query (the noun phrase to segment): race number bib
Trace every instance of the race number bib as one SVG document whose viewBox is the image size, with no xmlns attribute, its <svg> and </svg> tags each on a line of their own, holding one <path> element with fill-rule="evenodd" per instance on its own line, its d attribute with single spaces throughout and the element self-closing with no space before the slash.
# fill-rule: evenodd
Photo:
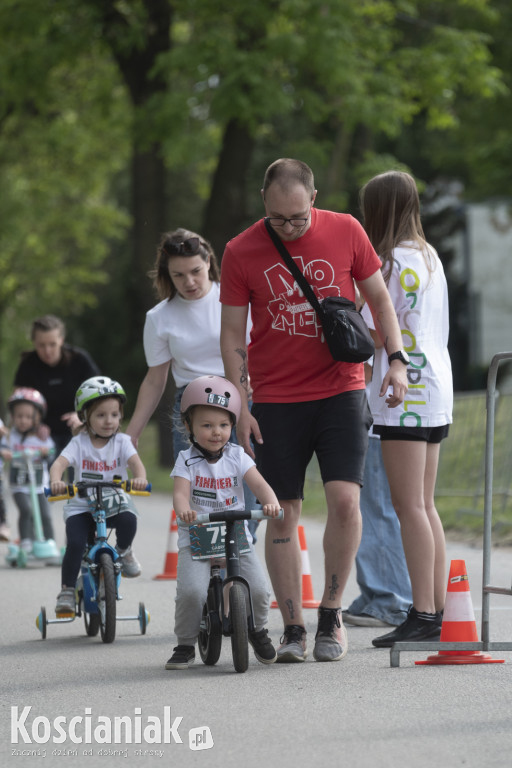
<svg viewBox="0 0 512 768">
<path fill-rule="evenodd" d="M 122 491 L 112 488 L 103 488 L 102 492 L 103 510 L 104 508 L 106 519 L 125 511 L 131 511 L 126 497 Z M 89 502 L 91 510 L 95 508 L 96 500 L 96 492 L 93 490 L 88 493 Z"/>
<path fill-rule="evenodd" d="M 225 543 L 226 525 L 222 522 L 215 522 L 202 525 L 191 525 L 189 530 L 190 534 L 190 542 L 192 558 L 196 560 L 222 558 L 225 556 Z M 250 545 L 247 538 L 245 528 L 244 521 L 235 521 L 235 533 L 237 537 L 240 554 L 245 553 L 250 551 Z"/>
</svg>

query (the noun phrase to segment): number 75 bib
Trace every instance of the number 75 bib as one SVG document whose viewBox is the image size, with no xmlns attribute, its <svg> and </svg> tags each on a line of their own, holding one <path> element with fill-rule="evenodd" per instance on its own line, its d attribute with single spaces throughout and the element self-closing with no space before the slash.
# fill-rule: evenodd
<svg viewBox="0 0 512 768">
<path fill-rule="evenodd" d="M 222 522 L 215 522 L 202 525 L 190 525 L 190 542 L 192 557 L 194 560 L 221 558 L 225 556 L 225 543 L 226 525 Z M 244 521 L 235 521 L 235 533 L 237 537 L 240 554 L 250 551 L 250 545 L 247 538 L 245 528 Z"/>
</svg>

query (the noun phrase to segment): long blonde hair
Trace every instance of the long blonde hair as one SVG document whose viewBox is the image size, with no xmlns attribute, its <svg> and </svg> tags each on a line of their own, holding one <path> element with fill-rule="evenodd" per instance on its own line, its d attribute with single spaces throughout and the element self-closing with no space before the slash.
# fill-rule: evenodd
<svg viewBox="0 0 512 768">
<path fill-rule="evenodd" d="M 400 243 L 411 242 L 422 252 L 427 268 L 431 273 L 435 268 L 435 262 L 426 241 L 420 218 L 420 204 L 416 183 L 410 174 L 400 171 L 390 171 L 371 178 L 360 191 L 360 202 L 364 226 L 371 243 L 383 263 L 382 270 L 385 281 L 388 283 L 394 262 L 393 251 Z"/>
</svg>

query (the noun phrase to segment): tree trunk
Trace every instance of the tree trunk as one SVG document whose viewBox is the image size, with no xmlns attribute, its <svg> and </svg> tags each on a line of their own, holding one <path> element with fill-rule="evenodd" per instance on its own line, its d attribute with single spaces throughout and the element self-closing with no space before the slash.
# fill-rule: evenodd
<svg viewBox="0 0 512 768">
<path fill-rule="evenodd" d="M 255 142 L 246 126 L 235 118 L 229 121 L 224 132 L 222 147 L 214 176 L 209 200 L 204 217 L 202 233 L 210 241 L 220 262 L 226 243 L 243 229 L 247 215 L 247 177 Z"/>
</svg>

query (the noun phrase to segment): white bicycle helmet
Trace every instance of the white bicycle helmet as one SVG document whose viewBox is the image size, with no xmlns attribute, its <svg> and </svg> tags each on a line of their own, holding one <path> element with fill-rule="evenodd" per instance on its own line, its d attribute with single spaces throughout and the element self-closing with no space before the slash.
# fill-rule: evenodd
<svg viewBox="0 0 512 768">
<path fill-rule="evenodd" d="M 183 416 L 186 417 L 188 411 L 192 406 L 203 405 L 217 407 L 229 412 L 233 417 L 235 424 L 240 417 L 241 405 L 241 400 L 240 395 L 237 389 L 228 379 L 214 375 L 206 375 L 198 378 L 188 384 L 185 389 L 182 396 L 180 409 Z"/>
<path fill-rule="evenodd" d="M 100 399 L 114 397 L 119 399 L 122 405 L 126 402 L 127 398 L 124 390 L 118 382 L 106 376 L 97 376 L 88 379 L 81 384 L 75 395 L 75 409 L 81 421 L 85 423 L 86 417 L 86 410 L 91 403 Z"/>
</svg>

